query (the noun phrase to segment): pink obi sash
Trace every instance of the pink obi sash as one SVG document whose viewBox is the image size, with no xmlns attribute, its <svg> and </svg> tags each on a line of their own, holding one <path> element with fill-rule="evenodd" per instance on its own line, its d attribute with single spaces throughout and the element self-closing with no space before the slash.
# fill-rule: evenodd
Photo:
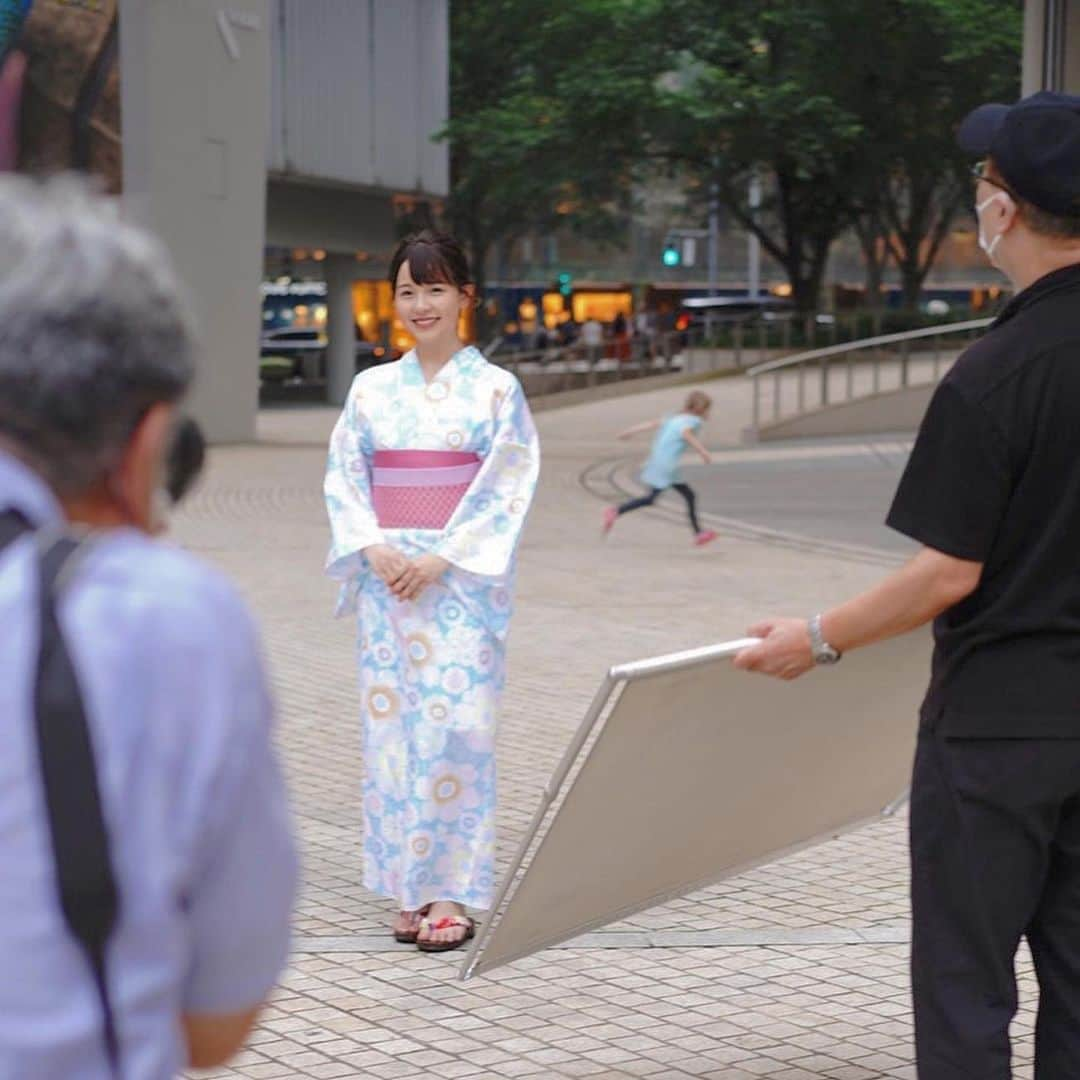
<svg viewBox="0 0 1080 1080">
<path fill-rule="evenodd" d="M 386 528 L 444 529 L 480 468 L 480 457 L 468 452 L 396 450 L 375 452 L 372 465 L 372 499 L 379 527 Z"/>
</svg>

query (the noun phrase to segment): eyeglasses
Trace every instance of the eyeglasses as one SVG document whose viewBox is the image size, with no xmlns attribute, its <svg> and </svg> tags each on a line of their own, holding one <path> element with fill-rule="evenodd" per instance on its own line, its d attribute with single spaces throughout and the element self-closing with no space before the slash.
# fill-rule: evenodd
<svg viewBox="0 0 1080 1080">
<path fill-rule="evenodd" d="M 1006 184 L 996 179 L 988 174 L 989 163 L 985 159 L 977 162 L 970 168 L 970 174 L 977 182 L 982 181 L 996 187 L 1010 195 L 1013 199 L 1017 199 L 1015 192 Z"/>
</svg>

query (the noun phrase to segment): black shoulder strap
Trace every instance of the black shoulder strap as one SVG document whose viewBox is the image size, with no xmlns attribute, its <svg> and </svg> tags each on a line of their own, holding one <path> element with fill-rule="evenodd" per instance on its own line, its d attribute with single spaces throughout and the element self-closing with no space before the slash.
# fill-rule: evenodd
<svg viewBox="0 0 1080 1080">
<path fill-rule="evenodd" d="M 93 752 L 80 686 L 58 622 L 56 603 L 57 581 L 79 543 L 65 536 L 48 547 L 40 558 L 40 646 L 35 685 L 35 714 L 39 756 L 56 867 L 61 905 L 67 925 L 87 956 L 101 1003 L 105 1047 L 114 1077 L 120 1077 L 119 1046 L 106 975 L 106 945 L 118 917 L 119 899 L 111 862 Z"/>
<path fill-rule="evenodd" d="M 21 535 L 31 530 L 32 526 L 26 517 L 16 509 L 8 509 L 0 514 L 0 552 Z"/>
</svg>

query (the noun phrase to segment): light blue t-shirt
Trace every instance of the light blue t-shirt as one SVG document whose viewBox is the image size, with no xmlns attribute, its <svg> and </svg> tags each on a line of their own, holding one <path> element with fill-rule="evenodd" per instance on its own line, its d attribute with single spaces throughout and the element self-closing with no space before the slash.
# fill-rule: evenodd
<svg viewBox="0 0 1080 1080">
<path fill-rule="evenodd" d="M 688 431 L 695 432 L 703 425 L 703 418 L 687 413 L 679 413 L 667 418 L 662 424 L 654 438 L 649 457 L 640 475 L 641 481 L 652 488 L 663 489 L 677 482 L 679 461 L 687 446 L 685 435 Z"/>
<path fill-rule="evenodd" d="M 97 538 L 60 597 L 59 617 L 84 694 L 121 905 L 120 920 L 109 945 L 108 966 L 125 1080 L 166 1080 L 186 1064 L 179 1015 L 241 1011 L 260 1002 L 284 966 L 297 868 L 283 782 L 270 740 L 271 708 L 256 633 L 243 605 L 227 581 L 179 550 L 132 530 L 117 529 Z M 34 733 L 32 704 L 37 642 L 36 552 L 33 538 L 23 537 L 0 556 L 0 888 L 0 1080 L 107 1080 L 99 1004 L 84 956 L 65 925 L 59 905 Z M 32 501 L 10 479 L 19 471 L 0 458 L 0 505 L 33 511 Z"/>
</svg>

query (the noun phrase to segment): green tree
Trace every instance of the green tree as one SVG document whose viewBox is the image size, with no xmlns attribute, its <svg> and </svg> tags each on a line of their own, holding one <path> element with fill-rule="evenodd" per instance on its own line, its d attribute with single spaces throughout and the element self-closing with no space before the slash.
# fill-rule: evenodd
<svg viewBox="0 0 1080 1080">
<path fill-rule="evenodd" d="M 838 53 L 852 58 L 844 69 L 851 82 L 844 93 L 859 118 L 861 151 L 851 176 L 852 220 L 867 260 L 868 295 L 876 295 L 884 255 L 898 267 L 906 305 L 915 306 L 923 285 L 958 214 L 968 206 L 971 197 L 970 164 L 955 145 L 955 129 L 970 109 L 987 100 L 1014 100 L 1019 90 L 1018 58 L 1022 33 L 1020 4 L 1014 0 L 863 0 L 864 23 L 838 27 Z"/>
<path fill-rule="evenodd" d="M 763 248 L 786 270 L 796 302 L 806 311 L 816 307 L 831 245 L 849 221 L 845 177 L 857 152 L 861 131 L 857 117 L 837 91 L 831 47 L 842 4 L 803 0 L 732 0 L 720 7 L 709 0 L 674 0 L 672 13 L 683 33 L 682 63 L 666 85 L 654 118 L 657 144 L 706 191 L 714 184 L 733 218 L 760 238 Z M 757 170 L 764 182 L 764 201 L 755 214 L 747 202 L 749 177 Z"/>
<path fill-rule="evenodd" d="M 630 198 L 635 165 L 643 157 L 644 120 L 655 92 L 655 79 L 669 51 L 661 32 L 663 0 L 583 0 L 546 8 L 526 0 L 451 0 L 451 110 L 443 136 L 450 141 L 451 191 L 447 206 L 448 221 L 469 248 L 479 286 L 483 286 L 486 260 L 495 244 L 511 240 L 529 230 L 565 226 L 598 239 L 612 239 Z"/>
<path fill-rule="evenodd" d="M 816 307 L 831 245 L 844 230 L 853 226 L 866 256 L 869 288 L 876 293 L 887 260 L 896 261 L 909 302 L 914 302 L 952 224 L 969 196 L 965 162 L 953 144 L 955 127 L 970 108 L 987 99 L 1008 100 L 1016 96 L 1021 34 L 1019 0 L 729 0 L 720 7 L 711 0 L 671 0 L 668 11 L 682 29 L 681 58 L 662 95 L 654 126 L 658 143 L 705 191 L 714 183 L 735 219 L 759 236 L 764 249 L 785 268 L 797 302 L 805 311 Z M 754 170 L 765 180 L 765 202 L 756 215 L 747 204 L 747 181 Z"/>
</svg>

